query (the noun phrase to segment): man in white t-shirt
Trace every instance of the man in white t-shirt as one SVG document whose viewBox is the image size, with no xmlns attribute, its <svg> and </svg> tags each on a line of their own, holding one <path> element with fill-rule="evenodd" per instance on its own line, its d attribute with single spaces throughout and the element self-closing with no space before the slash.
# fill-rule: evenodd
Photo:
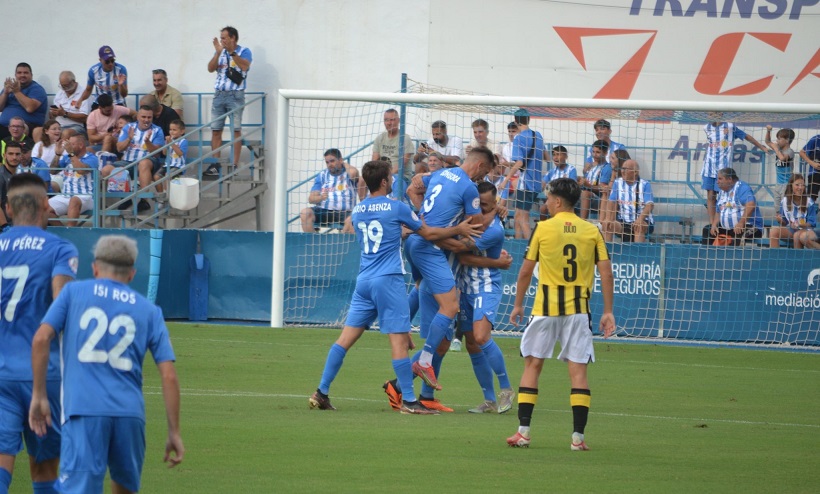
<svg viewBox="0 0 820 494">
<path fill-rule="evenodd" d="M 91 102 L 88 98 L 80 104 L 79 108 L 74 106 L 73 102 L 79 100 L 82 94 L 78 91 L 79 85 L 76 81 L 75 74 L 70 71 L 64 71 L 59 74 L 59 83 L 60 89 L 54 99 L 53 104 L 50 109 L 50 117 L 56 119 L 60 125 L 62 129 L 72 129 L 82 134 L 86 134 L 86 130 L 85 126 L 91 106 Z"/>
<path fill-rule="evenodd" d="M 448 136 L 446 122 L 439 120 L 432 123 L 432 138 L 425 143 L 420 144 L 417 150 L 416 158 L 420 160 L 431 151 L 436 151 L 443 155 L 445 163 L 449 166 L 459 166 L 464 157 L 463 141 L 458 136 Z"/>
</svg>

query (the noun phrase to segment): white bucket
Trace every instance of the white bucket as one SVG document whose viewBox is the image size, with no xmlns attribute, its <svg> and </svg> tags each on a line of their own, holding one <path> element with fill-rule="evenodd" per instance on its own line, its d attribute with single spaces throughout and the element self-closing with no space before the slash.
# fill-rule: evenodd
<svg viewBox="0 0 820 494">
<path fill-rule="evenodd" d="M 200 199 L 200 184 L 198 179 L 183 177 L 171 180 L 169 191 L 169 203 L 172 208 L 185 211 L 197 207 Z"/>
</svg>

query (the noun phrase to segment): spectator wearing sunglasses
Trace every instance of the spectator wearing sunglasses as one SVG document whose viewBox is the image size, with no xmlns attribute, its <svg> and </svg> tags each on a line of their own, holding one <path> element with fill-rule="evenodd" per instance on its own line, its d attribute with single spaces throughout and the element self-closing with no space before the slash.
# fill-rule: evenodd
<svg viewBox="0 0 820 494">
<path fill-rule="evenodd" d="M 79 108 L 83 101 L 89 98 L 93 89 L 95 97 L 92 109 L 96 109 L 99 96 L 106 93 L 112 98 L 114 105 L 127 106 L 124 98 L 128 96 L 127 75 L 126 67 L 116 62 L 115 54 L 110 46 L 104 45 L 99 50 L 99 62 L 91 67 L 88 72 L 87 86 L 79 99 L 73 102 L 74 108 Z"/>
</svg>

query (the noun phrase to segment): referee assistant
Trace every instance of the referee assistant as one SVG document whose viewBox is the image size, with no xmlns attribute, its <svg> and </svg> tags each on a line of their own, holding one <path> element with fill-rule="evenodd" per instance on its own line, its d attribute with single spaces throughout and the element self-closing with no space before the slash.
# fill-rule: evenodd
<svg viewBox="0 0 820 494">
<path fill-rule="evenodd" d="M 530 422 L 538 396 L 538 381 L 545 358 L 552 358 L 555 344 L 560 343 L 561 350 L 557 358 L 567 362 L 571 386 L 570 398 L 574 426 L 571 447 L 573 451 L 587 450 L 584 435 L 590 404 L 590 392 L 587 379 L 587 365 L 594 360 L 589 302 L 594 279 L 594 267 L 598 267 L 604 299 L 604 312 L 600 321 L 600 331 L 608 338 L 616 328 L 613 312 L 613 280 L 611 264 L 604 240 L 598 228 L 575 215 L 572 208 L 581 195 L 580 186 L 571 178 L 559 178 L 550 182 L 546 189 L 547 199 L 546 203 L 551 219 L 539 222 L 530 240 L 518 278 L 515 302 L 510 318 L 512 323 L 518 325 L 524 315 L 523 303 L 537 262 L 539 266 L 538 285 L 530 321 L 524 332 L 520 347 L 525 363 L 518 394 L 519 428 L 515 435 L 506 439 L 510 447 L 528 447 L 530 443 Z"/>
</svg>

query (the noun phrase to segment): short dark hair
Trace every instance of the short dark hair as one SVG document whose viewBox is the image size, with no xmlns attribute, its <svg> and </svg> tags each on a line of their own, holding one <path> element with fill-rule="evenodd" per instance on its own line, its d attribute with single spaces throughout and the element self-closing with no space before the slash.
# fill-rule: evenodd
<svg viewBox="0 0 820 494">
<path fill-rule="evenodd" d="M 473 148 L 472 148 L 468 154 L 468 158 L 471 155 L 480 154 L 483 159 L 490 163 L 492 169 L 495 167 L 495 158 L 491 150 L 484 146 L 478 146 Z"/>
<path fill-rule="evenodd" d="M 22 68 L 20 67 L 26 68 L 31 72 L 33 73 L 32 67 L 27 63 L 25 62 L 21 62 L 17 64 L 16 69 Z"/>
<path fill-rule="evenodd" d="M 482 127 L 486 130 L 489 130 L 489 125 L 487 121 L 483 119 L 479 118 L 472 122 L 472 128 L 478 127 Z"/>
<path fill-rule="evenodd" d="M 552 147 L 552 152 L 561 152 L 566 153 L 568 152 L 566 147 L 562 145 L 556 145 Z"/>
<path fill-rule="evenodd" d="M 727 178 L 729 178 L 735 180 L 739 180 L 739 178 L 736 172 L 733 168 L 729 167 L 718 170 L 718 175 L 721 175 Z"/>
<path fill-rule="evenodd" d="M 222 31 L 226 31 L 227 32 L 229 37 L 236 39 L 238 41 L 239 37 L 238 30 L 235 28 L 231 26 L 227 26 L 223 28 L 222 28 L 220 32 Z"/>
<path fill-rule="evenodd" d="M 596 147 L 600 149 L 605 153 L 609 150 L 609 143 L 603 140 L 597 140 L 593 142 L 592 147 L 594 148 Z"/>
<path fill-rule="evenodd" d="M 387 108 L 389 109 L 385 110 L 385 113 L 394 113 L 398 115 L 398 111 L 394 108 Z"/>
<path fill-rule="evenodd" d="M 118 120 L 121 119 L 127 122 L 127 123 L 131 123 L 134 122 L 134 118 L 129 114 L 125 114 L 118 117 Z"/>
<path fill-rule="evenodd" d="M 39 199 L 36 192 L 31 190 L 16 194 L 9 198 L 9 207 L 13 211 L 14 219 L 20 223 L 30 223 L 34 221 L 41 209 L 42 199 L 48 191 L 48 187 L 41 177 L 33 173 L 21 173 L 13 175 L 9 180 L 7 191 L 9 195 L 18 189 L 29 187 L 43 188 Z"/>
<path fill-rule="evenodd" d="M 335 148 L 331 148 L 327 150 L 326 150 L 323 156 L 326 157 L 330 155 L 333 156 L 338 159 L 342 159 L 342 155 L 339 149 Z"/>
<path fill-rule="evenodd" d="M 152 116 L 154 109 L 149 105 L 140 105 L 139 108 L 139 110 L 146 110 L 152 112 Z"/>
<path fill-rule="evenodd" d="M 106 107 L 113 106 L 113 100 L 112 96 L 106 93 L 102 94 L 97 97 L 97 103 L 98 107 Z"/>
<path fill-rule="evenodd" d="M 507 129 L 510 130 L 516 129 L 517 131 L 518 125 L 517 123 L 513 121 L 507 124 Z"/>
<path fill-rule="evenodd" d="M 495 185 L 491 182 L 486 181 L 482 181 L 477 186 L 479 194 L 483 194 L 487 192 L 492 192 L 492 196 L 495 197 L 497 193 L 497 189 Z"/>
<path fill-rule="evenodd" d="M 546 188 L 546 193 L 557 196 L 566 201 L 569 206 L 573 205 L 577 203 L 581 194 L 581 189 L 578 183 L 574 180 L 565 176 L 564 178 L 558 178 L 550 181 Z"/>
<path fill-rule="evenodd" d="M 447 127 L 446 123 L 442 120 L 438 120 L 434 122 L 433 122 L 431 126 L 431 128 L 436 129 L 436 128 L 447 129 Z"/>
<path fill-rule="evenodd" d="M 594 123 L 593 128 L 596 129 L 599 127 L 607 128 L 611 129 L 611 125 L 610 122 L 604 119 L 599 119 Z"/>
<path fill-rule="evenodd" d="M 379 189 L 383 180 L 390 180 L 391 166 L 388 162 L 380 160 L 366 162 L 362 169 L 362 176 L 370 192 L 373 193 Z"/>
<path fill-rule="evenodd" d="M 183 120 L 179 119 L 174 119 L 176 120 L 171 121 L 169 125 L 175 125 L 179 127 L 180 129 L 185 130 L 185 124 Z"/>
<path fill-rule="evenodd" d="M 793 143 L 792 142 L 795 137 L 795 133 L 793 129 L 787 128 L 783 128 L 778 131 L 776 135 L 778 138 L 782 137 L 787 139 L 789 143 Z"/>
<path fill-rule="evenodd" d="M 5 148 L 5 152 L 6 152 L 11 148 L 15 148 L 20 149 L 21 154 L 23 151 L 23 147 L 21 143 L 16 141 L 10 141 L 6 143 Z"/>
</svg>

